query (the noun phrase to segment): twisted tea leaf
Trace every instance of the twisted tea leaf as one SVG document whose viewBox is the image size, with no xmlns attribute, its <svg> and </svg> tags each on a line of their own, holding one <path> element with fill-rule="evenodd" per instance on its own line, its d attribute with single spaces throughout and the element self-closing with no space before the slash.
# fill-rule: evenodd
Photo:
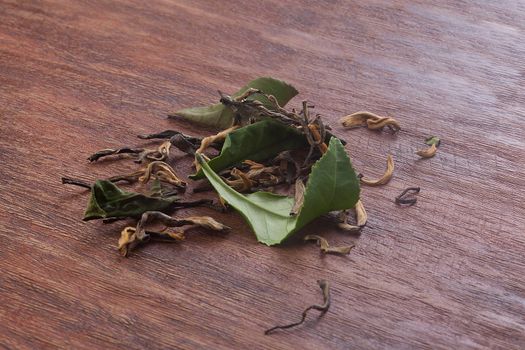
<svg viewBox="0 0 525 350">
<path fill-rule="evenodd" d="M 147 196 L 139 193 L 123 191 L 117 186 L 111 182 L 106 180 L 97 180 L 91 189 L 91 194 L 86 211 L 85 211 L 83 220 L 86 221 L 96 219 L 109 218 L 138 217 L 147 211 L 163 211 L 169 209 L 172 204 L 179 199 L 176 195 L 163 198 Z"/>
</svg>

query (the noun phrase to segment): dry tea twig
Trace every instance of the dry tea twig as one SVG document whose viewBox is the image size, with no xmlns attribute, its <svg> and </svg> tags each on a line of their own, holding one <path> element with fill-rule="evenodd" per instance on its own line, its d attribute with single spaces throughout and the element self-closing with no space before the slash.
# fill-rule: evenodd
<svg viewBox="0 0 525 350">
<path fill-rule="evenodd" d="M 91 189 L 93 187 L 87 182 L 79 179 L 75 179 L 66 177 L 62 177 L 61 180 L 62 184 L 68 184 L 77 186 L 82 187 L 87 189 Z"/>
<path fill-rule="evenodd" d="M 323 295 L 323 304 L 319 305 L 312 305 L 308 307 L 303 311 L 302 316 L 300 321 L 286 325 L 280 326 L 276 326 L 266 330 L 263 334 L 267 335 L 274 331 L 278 329 L 286 329 L 298 326 L 304 323 L 307 315 L 308 311 L 313 309 L 321 311 L 321 315 L 327 312 L 330 306 L 331 302 L 330 290 L 330 286 L 328 282 L 324 280 L 318 280 L 317 282 L 322 291 Z"/>
</svg>

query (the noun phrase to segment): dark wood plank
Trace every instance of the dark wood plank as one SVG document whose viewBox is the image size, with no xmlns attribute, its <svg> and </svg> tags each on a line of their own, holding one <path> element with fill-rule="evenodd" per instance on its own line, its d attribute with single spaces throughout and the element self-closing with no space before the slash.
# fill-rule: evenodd
<svg viewBox="0 0 525 350">
<path fill-rule="evenodd" d="M 0 345 L 6 348 L 268 348 L 342 349 L 353 348 L 525 348 L 525 178 L 525 64 L 525 5 L 519 1 L 476 2 L 470 1 L 256 1 L 152 1 L 26 2 L 0 1 L 0 240 Z M 114 250 L 121 224 L 81 223 L 86 194 L 59 184 L 61 175 L 80 176 L 90 180 L 134 168 L 127 162 L 87 164 L 86 155 L 101 148 L 137 143 L 136 134 L 174 128 L 205 136 L 208 131 L 164 117 L 176 109 L 217 100 L 216 89 L 232 92 L 252 78 L 268 74 L 293 83 L 302 94 L 290 104 L 299 106 L 301 98 L 310 100 L 334 127 L 334 132 L 349 139 L 348 147 L 357 170 L 372 174 L 382 172 L 387 152 L 395 155 L 396 177 L 386 187 L 362 189 L 371 224 L 357 237 L 338 232 L 329 219 L 321 219 L 303 231 L 323 234 L 334 242 L 355 242 L 357 246 L 348 258 L 320 257 L 313 245 L 291 244 L 273 249 L 259 244 L 238 215 L 216 215 L 234 228 L 226 238 L 196 231 L 182 244 L 152 244 L 124 259 Z M 403 131 L 395 136 L 361 130 L 345 131 L 336 123 L 341 116 L 362 109 L 393 116 L 402 123 Z M 305 305 L 319 301 L 317 278 L 329 279 L 333 286 L 333 306 L 321 320 L 311 316 L 303 327 L 264 337 L 265 328 L 297 318 Z M 414 153 L 428 134 L 440 135 L 444 142 L 435 158 L 421 161 Z M 416 207 L 396 208 L 392 199 L 409 184 L 423 187 Z M 189 159 L 175 163 L 181 173 L 190 171 Z"/>
</svg>

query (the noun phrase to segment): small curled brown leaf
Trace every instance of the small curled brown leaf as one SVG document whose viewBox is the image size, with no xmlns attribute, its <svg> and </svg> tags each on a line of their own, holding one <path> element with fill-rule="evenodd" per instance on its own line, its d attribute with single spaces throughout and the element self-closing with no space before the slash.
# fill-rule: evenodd
<svg viewBox="0 0 525 350">
<path fill-rule="evenodd" d="M 340 121 L 344 127 L 348 128 L 352 128 L 361 127 L 367 126 L 367 120 L 377 120 L 381 118 L 381 117 L 371 112 L 365 111 L 359 111 L 344 117 L 340 119 Z"/>
<path fill-rule="evenodd" d="M 387 168 L 384 174 L 378 179 L 373 180 L 364 178 L 365 177 L 361 176 L 360 181 L 364 184 L 370 186 L 378 186 L 386 184 L 391 180 L 394 170 L 394 161 L 392 156 L 388 154 L 387 161 Z"/>
<path fill-rule="evenodd" d="M 331 247 L 326 239 L 320 236 L 316 235 L 308 235 L 304 237 L 304 241 L 315 241 L 320 248 L 321 252 L 324 254 L 340 254 L 345 255 L 349 254 L 351 250 L 356 246 L 353 245 L 347 246 Z"/>
<path fill-rule="evenodd" d="M 401 128 L 399 124 L 395 119 L 388 117 L 384 117 L 376 120 L 368 119 L 366 122 L 368 129 L 373 130 L 380 130 L 384 128 L 385 126 L 389 128 L 394 132 L 401 130 Z"/>
<path fill-rule="evenodd" d="M 361 200 L 358 201 L 353 209 L 354 209 L 356 217 L 356 225 L 352 225 L 347 222 L 348 216 L 348 211 L 340 211 L 340 220 L 341 221 L 338 225 L 341 229 L 352 232 L 359 232 L 362 228 L 366 226 L 367 220 L 367 213 L 363 204 Z"/>
<path fill-rule="evenodd" d="M 118 244 L 118 248 L 123 256 L 127 256 L 131 250 L 141 243 L 146 243 L 152 238 L 165 241 L 179 241 L 184 239 L 184 234 L 186 230 L 192 227 L 197 226 L 212 230 L 221 231 L 229 230 L 229 227 L 222 224 L 210 217 L 205 216 L 199 217 L 195 216 L 181 219 L 174 218 L 161 212 L 155 211 L 144 212 L 135 229 L 132 227 L 125 227 L 122 231 Z M 171 232 L 166 229 L 159 232 L 146 231 L 146 226 L 153 222 L 159 223 L 169 227 L 182 227 L 176 232 Z M 183 226 L 188 226 L 183 228 Z"/>
<path fill-rule="evenodd" d="M 425 149 L 419 150 L 415 153 L 418 155 L 423 158 L 430 158 L 434 156 L 437 152 L 437 148 L 436 144 L 432 144 L 432 145 Z"/>
</svg>

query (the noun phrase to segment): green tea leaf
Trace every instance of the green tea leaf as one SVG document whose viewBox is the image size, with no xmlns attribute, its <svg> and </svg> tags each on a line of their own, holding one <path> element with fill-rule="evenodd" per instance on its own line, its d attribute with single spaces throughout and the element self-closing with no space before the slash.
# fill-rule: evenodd
<svg viewBox="0 0 525 350">
<path fill-rule="evenodd" d="M 239 211 L 255 232 L 259 242 L 269 245 L 279 244 L 317 217 L 331 211 L 352 208 L 358 202 L 360 192 L 358 179 L 341 142 L 335 137 L 330 140 L 329 149 L 314 166 L 305 190 L 304 204 L 298 215 L 290 217 L 290 212 L 294 204 L 294 199 L 289 197 L 265 192 L 258 192 L 246 195 L 242 195 L 227 185 L 222 180 L 204 161 L 200 155 L 196 155 L 207 178 L 221 197 L 233 207 Z"/>
<path fill-rule="evenodd" d="M 271 119 L 267 119 L 238 129 L 228 135 L 223 145 L 220 155 L 208 162 L 209 167 L 216 172 L 226 169 L 245 160 L 262 161 L 276 155 L 280 152 L 287 150 L 292 150 L 307 146 L 306 140 L 303 134 L 296 129 Z M 189 177 L 193 179 L 199 179 L 204 177 L 202 170 L 197 173 Z"/>
<path fill-rule="evenodd" d="M 170 117 L 181 117 L 196 123 L 199 124 L 222 128 L 228 128 L 232 123 L 234 115 L 232 111 L 224 106 L 221 102 L 210 106 L 186 108 L 178 111 L 173 114 L 167 115 Z"/>
<path fill-rule="evenodd" d="M 359 181 L 348 156 L 341 142 L 333 136 L 330 141 L 328 151 L 313 166 L 306 187 L 303 206 L 298 218 L 299 225 L 303 226 L 317 217 L 328 212 L 332 211 L 348 209 L 354 207 L 359 199 L 360 190 Z"/>
<path fill-rule="evenodd" d="M 435 144 L 437 148 L 439 146 L 441 141 L 439 137 L 435 136 L 428 136 L 430 137 L 426 138 L 425 143 L 430 146 L 431 146 Z"/>
<path fill-rule="evenodd" d="M 262 77 L 254 80 L 250 82 L 238 91 L 232 95 L 233 98 L 237 97 L 241 95 L 246 91 L 251 88 L 257 89 L 264 93 L 268 95 L 273 95 L 277 100 L 280 106 L 285 106 L 289 100 L 298 94 L 298 91 L 291 85 L 281 80 L 276 79 L 269 77 Z M 264 97 L 259 95 L 255 95 L 248 98 L 251 100 L 258 100 L 265 104 L 268 107 L 272 107 L 272 104 Z"/>
<path fill-rule="evenodd" d="M 85 210 L 83 221 L 112 217 L 137 217 L 148 211 L 161 211 L 165 210 L 179 198 L 175 196 L 171 196 L 166 198 L 150 197 L 139 193 L 123 191 L 112 182 L 104 180 L 97 180 L 91 190 L 91 194 L 86 211 Z"/>
<path fill-rule="evenodd" d="M 222 128 L 226 128 L 232 125 L 234 115 L 232 111 L 220 103 L 204 107 L 197 107 L 182 109 L 168 116 L 173 117 L 181 117 L 200 124 Z M 273 95 L 282 107 L 292 98 L 299 93 L 294 87 L 283 81 L 268 77 L 262 77 L 252 81 L 231 96 L 236 97 L 241 95 L 250 88 L 258 89 L 266 94 Z M 259 100 L 268 108 L 273 109 L 273 107 L 265 97 L 257 94 L 248 98 L 250 99 Z"/>
</svg>

